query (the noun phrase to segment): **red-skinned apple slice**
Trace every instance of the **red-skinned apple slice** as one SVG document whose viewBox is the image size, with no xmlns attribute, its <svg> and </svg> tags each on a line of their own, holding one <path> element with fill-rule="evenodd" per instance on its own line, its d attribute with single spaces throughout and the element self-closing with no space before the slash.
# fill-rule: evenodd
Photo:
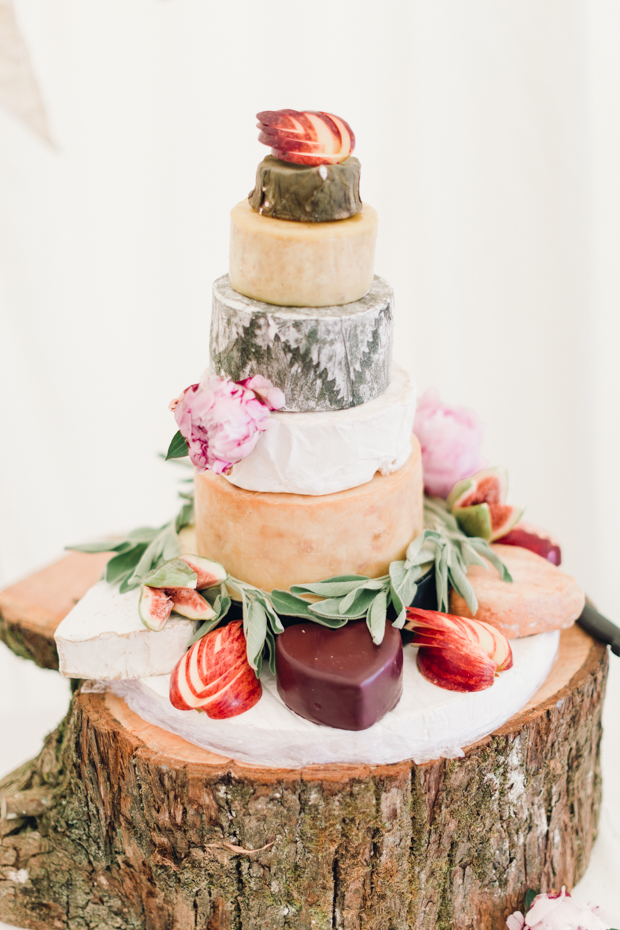
<svg viewBox="0 0 620 930">
<path fill-rule="evenodd" d="M 224 719 L 244 713 L 256 704 L 262 696 L 262 689 L 260 681 L 248 663 L 247 669 L 242 670 L 232 682 L 202 705 L 202 709 L 211 719 Z"/>
<path fill-rule="evenodd" d="M 197 699 L 210 696 L 220 686 L 229 682 L 247 662 L 246 654 L 240 654 L 233 662 L 228 652 L 228 663 L 224 657 L 218 666 L 207 671 L 204 667 L 204 661 L 201 661 L 201 654 L 204 650 L 197 648 L 190 651 L 186 669 L 187 684 Z M 203 642 L 204 638 L 198 642 Z M 209 645 L 207 640 L 207 649 Z"/>
<path fill-rule="evenodd" d="M 461 692 L 474 692 L 484 690 L 492 686 L 496 672 L 496 664 L 492 661 L 481 647 L 470 644 L 466 656 L 461 648 L 454 645 L 439 647 L 419 647 L 417 658 L 418 668 L 423 676 L 432 683 L 444 689 Z"/>
<path fill-rule="evenodd" d="M 451 690 L 466 691 L 476 691 L 491 686 L 495 675 L 510 668 L 513 663 L 512 651 L 507 639 L 500 632 L 484 622 L 435 611 L 430 611 L 408 607 L 406 628 L 416 633 L 413 645 L 418 645 L 418 667 L 423 675 L 434 683 Z"/>
<path fill-rule="evenodd" d="M 322 111 L 298 111 L 288 110 L 258 112 L 259 141 L 271 147 L 273 155 L 279 159 L 299 164 L 311 166 L 340 163 L 352 154 L 355 146 L 355 137 L 349 125 L 339 117 Z"/>
<path fill-rule="evenodd" d="M 241 621 L 236 621 L 212 631 L 195 643 L 176 665 L 170 679 L 170 702 L 180 710 L 202 709 L 212 718 L 221 719 L 237 715 L 251 708 L 260 698 L 262 691 L 260 682 L 247 660 L 245 639 Z"/>
</svg>

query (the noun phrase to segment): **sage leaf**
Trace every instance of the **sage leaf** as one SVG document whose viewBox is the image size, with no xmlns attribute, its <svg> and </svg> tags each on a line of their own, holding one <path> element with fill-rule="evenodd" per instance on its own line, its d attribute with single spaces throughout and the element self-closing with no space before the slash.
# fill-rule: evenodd
<svg viewBox="0 0 620 930">
<path fill-rule="evenodd" d="M 139 561 L 143 553 L 147 549 L 147 544 L 143 543 L 120 553 L 112 558 L 107 564 L 105 574 L 106 581 L 111 584 L 119 583 L 130 575 Z"/>
<path fill-rule="evenodd" d="M 270 598 L 276 612 L 281 615 L 298 617 L 306 619 L 314 619 L 309 609 L 311 603 L 285 590 L 281 590 L 275 589 L 271 591 Z"/>
<path fill-rule="evenodd" d="M 126 540 L 135 543 L 150 543 L 155 538 L 162 528 L 140 527 L 127 534 Z"/>
<path fill-rule="evenodd" d="M 135 583 L 136 586 L 142 582 L 143 577 L 145 577 L 157 563 L 163 551 L 164 539 L 161 532 L 146 548 L 134 570 L 130 578 L 130 583 Z"/>
<path fill-rule="evenodd" d="M 435 575 L 438 609 L 441 611 L 446 611 L 448 607 L 448 566 L 449 550 L 450 544 L 447 542 L 442 548 L 435 569 Z"/>
<path fill-rule="evenodd" d="M 333 615 L 331 616 L 325 616 L 318 614 L 309 614 L 308 619 L 320 625 L 333 629 L 338 629 L 346 625 L 348 619 L 352 619 L 354 618 L 342 617 Z"/>
<path fill-rule="evenodd" d="M 181 508 L 175 520 L 175 529 L 177 533 L 185 527 L 192 524 L 195 518 L 195 509 L 194 507 L 193 492 L 190 499 Z"/>
<path fill-rule="evenodd" d="M 190 641 L 189 645 L 191 646 L 205 635 L 213 630 L 221 621 L 225 617 L 229 610 L 231 605 L 231 599 L 226 595 L 218 594 L 213 606 L 215 613 L 215 617 L 204 622 L 194 634 Z"/>
<path fill-rule="evenodd" d="M 295 585 L 291 586 L 291 591 L 296 594 L 313 594 L 319 596 L 332 598 L 345 595 L 354 590 L 369 580 L 367 576 L 342 576 L 315 583 Z"/>
<path fill-rule="evenodd" d="M 491 548 L 485 540 L 477 537 L 470 537 L 469 542 L 473 548 L 495 567 L 499 574 L 502 581 L 508 582 L 512 582 L 513 580 L 507 567 L 495 552 Z"/>
<path fill-rule="evenodd" d="M 179 430 L 174 436 L 169 446 L 165 459 L 166 460 L 185 457 L 189 454 L 187 442 Z"/>
<path fill-rule="evenodd" d="M 127 541 L 117 542 L 110 540 L 95 541 L 88 543 L 69 545 L 64 548 L 67 550 L 88 553 L 113 552 L 118 552 L 122 549 L 128 547 Z"/>
<path fill-rule="evenodd" d="M 312 615 L 324 618 L 328 618 L 337 620 L 341 618 L 344 624 L 346 622 L 346 618 L 342 618 L 339 609 L 339 598 L 329 598 L 319 602 L 311 604 L 309 609 Z"/>
<path fill-rule="evenodd" d="M 417 581 L 419 568 L 415 566 L 405 570 L 405 562 L 398 561 L 390 564 L 390 587 L 391 601 L 397 613 L 397 618 L 393 625 L 400 629 L 404 624 L 406 617 L 406 609 L 413 602 L 417 589 Z"/>
<path fill-rule="evenodd" d="M 272 630 L 274 634 L 280 634 L 285 631 L 282 622 L 271 601 L 267 595 L 263 594 L 264 595 L 259 595 L 261 602 L 266 611 L 268 617 L 270 629 Z"/>
<path fill-rule="evenodd" d="M 449 570 L 451 583 L 454 588 L 465 600 L 473 616 L 475 617 L 478 607 L 477 599 L 472 585 L 460 564 L 458 555 L 456 550 L 452 550 L 450 557 Z"/>
<path fill-rule="evenodd" d="M 168 561 L 177 558 L 180 554 L 180 547 L 177 534 L 172 523 L 165 528 L 163 536 L 164 545 L 163 546 L 163 560 Z"/>
<path fill-rule="evenodd" d="M 276 652 L 275 636 L 272 630 L 268 627 L 266 631 L 265 642 L 265 646 L 267 653 L 268 661 L 268 665 L 271 673 L 275 676 L 276 668 L 275 666 Z"/>
<path fill-rule="evenodd" d="M 131 581 L 131 571 L 125 575 L 115 580 L 115 584 L 119 584 L 119 592 L 122 594 L 126 593 L 138 587 L 137 583 Z"/>
<path fill-rule="evenodd" d="M 377 593 L 368 611 L 367 618 L 367 625 L 372 637 L 374 644 L 379 645 L 384 638 L 387 609 L 387 601 L 386 592 L 382 590 Z"/>
<path fill-rule="evenodd" d="M 250 604 L 247 613 L 247 629 L 244 628 L 246 639 L 247 657 L 249 662 L 253 669 L 259 673 L 259 661 L 261 657 L 266 635 L 267 627 L 267 615 L 265 609 L 258 599 L 254 599 Z"/>
<path fill-rule="evenodd" d="M 187 563 L 180 559 L 175 558 L 155 568 L 144 577 L 142 584 L 152 587 L 163 588 L 172 588 L 176 587 L 185 588 L 196 588 L 197 575 L 190 567 Z"/>
<path fill-rule="evenodd" d="M 365 616 L 369 607 L 376 595 L 376 588 L 371 589 L 366 586 L 351 593 L 354 596 L 349 595 L 348 598 L 343 598 L 339 607 L 339 614 L 350 619 L 355 619 Z M 350 603 L 345 603 L 350 596 L 351 598 Z"/>
<path fill-rule="evenodd" d="M 486 569 L 487 569 L 486 562 L 468 542 L 463 541 L 459 541 L 454 543 L 459 551 L 464 565 L 477 565 Z"/>
</svg>

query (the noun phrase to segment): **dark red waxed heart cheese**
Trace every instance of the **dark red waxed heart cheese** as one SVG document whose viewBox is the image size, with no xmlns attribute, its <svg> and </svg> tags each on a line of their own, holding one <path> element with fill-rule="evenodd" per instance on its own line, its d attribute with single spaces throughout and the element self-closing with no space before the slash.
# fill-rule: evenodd
<svg viewBox="0 0 620 930">
<path fill-rule="evenodd" d="M 403 653 L 400 632 L 388 623 L 383 641 L 379 646 L 374 644 L 364 620 L 356 620 L 335 631 L 312 622 L 302 622 L 289 627 L 276 638 L 276 671 L 278 692 L 289 709 L 312 722 L 335 728 L 350 730 L 362 730 L 371 726 L 396 706 L 402 694 Z"/>
</svg>

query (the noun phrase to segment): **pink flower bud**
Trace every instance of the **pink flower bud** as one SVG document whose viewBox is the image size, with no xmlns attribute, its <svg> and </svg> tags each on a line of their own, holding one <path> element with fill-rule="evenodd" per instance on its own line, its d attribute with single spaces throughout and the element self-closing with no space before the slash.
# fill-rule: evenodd
<svg viewBox="0 0 620 930">
<path fill-rule="evenodd" d="M 270 410 L 277 410 L 284 406 L 285 402 L 285 396 L 281 389 L 276 387 L 267 379 L 260 375 L 256 375 L 249 378 L 236 382 L 254 391 L 261 400 L 267 405 Z"/>
<path fill-rule="evenodd" d="M 424 394 L 417 408 L 413 430 L 421 443 L 425 490 L 429 495 L 446 498 L 456 482 L 477 472 L 484 466 L 481 451 L 483 429 L 476 415 L 465 407 L 452 408 L 442 404 L 435 389 L 429 389 Z"/>
<path fill-rule="evenodd" d="M 284 395 L 266 379 L 259 376 L 238 383 L 212 375 L 206 375 L 199 384 L 192 385 L 171 405 L 179 430 L 187 442 L 190 458 L 198 473 L 208 469 L 217 474 L 227 473 L 233 466 L 253 450 L 262 431 L 271 425 L 269 419 L 271 410 L 279 409 L 284 403 Z"/>
<path fill-rule="evenodd" d="M 609 924 L 602 909 L 596 906 L 583 904 L 575 899 L 562 888 L 561 894 L 541 894 L 535 897 L 525 919 L 519 911 L 507 918 L 506 924 L 509 930 L 609 930 Z"/>
</svg>

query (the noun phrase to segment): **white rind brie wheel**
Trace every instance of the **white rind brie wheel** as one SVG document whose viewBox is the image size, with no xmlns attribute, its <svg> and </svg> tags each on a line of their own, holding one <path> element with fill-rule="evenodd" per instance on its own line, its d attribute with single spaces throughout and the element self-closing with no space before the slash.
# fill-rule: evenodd
<svg viewBox="0 0 620 930">
<path fill-rule="evenodd" d="M 416 389 L 410 376 L 400 366 L 394 366 L 391 381 L 386 391 L 370 402 L 344 410 L 272 414 L 270 428 L 263 432 L 254 450 L 234 467 L 227 480 L 245 490 L 308 495 L 325 495 L 360 486 L 370 481 L 377 472 L 386 475 L 393 473 L 405 464 L 411 452 L 411 436 L 416 405 Z"/>
<path fill-rule="evenodd" d="M 262 673 L 263 696 L 257 704 L 244 714 L 225 720 L 213 720 L 198 711 L 178 711 L 168 701 L 169 675 L 140 680 L 111 682 L 109 688 L 124 699 L 132 710 L 148 722 L 168 730 L 205 749 L 246 762 L 281 767 L 337 763 L 388 764 L 410 759 L 419 764 L 442 757 L 455 758 L 463 755 L 463 749 L 501 727 L 531 699 L 545 681 L 556 658 L 559 642 L 559 630 L 512 641 L 514 666 L 497 678 L 491 688 L 477 693 L 459 693 L 441 689 L 425 680 L 417 670 L 414 646 L 405 647 L 403 678 L 403 696 L 398 706 L 367 730 L 354 732 L 317 725 L 296 715 L 285 706 L 277 693 L 275 678 L 267 670 Z"/>
</svg>

